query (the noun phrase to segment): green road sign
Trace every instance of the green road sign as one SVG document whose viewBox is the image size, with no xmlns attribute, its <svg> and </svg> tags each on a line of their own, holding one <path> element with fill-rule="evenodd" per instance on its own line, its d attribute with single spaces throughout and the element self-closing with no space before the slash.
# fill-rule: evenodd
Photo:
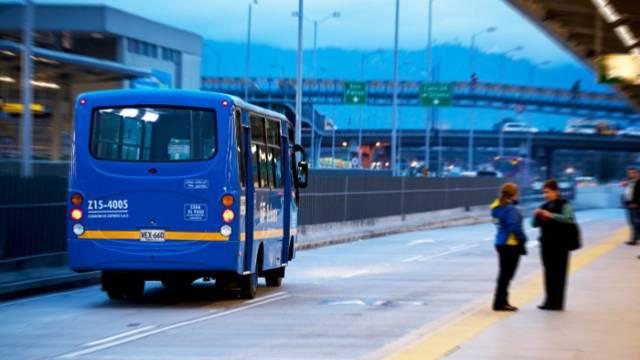
<svg viewBox="0 0 640 360">
<path fill-rule="evenodd" d="M 344 82 L 344 104 L 349 105 L 367 105 L 367 91 L 365 82 Z"/>
<path fill-rule="evenodd" d="M 421 85 L 420 92 L 420 105 L 428 107 L 450 107 L 452 104 L 452 88 L 450 83 L 426 83 Z"/>
</svg>

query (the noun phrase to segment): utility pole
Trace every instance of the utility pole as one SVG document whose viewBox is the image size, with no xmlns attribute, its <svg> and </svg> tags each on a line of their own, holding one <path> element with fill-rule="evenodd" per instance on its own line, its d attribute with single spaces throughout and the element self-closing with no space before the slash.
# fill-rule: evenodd
<svg viewBox="0 0 640 360">
<path fill-rule="evenodd" d="M 21 168 L 21 177 L 33 177 L 32 148 L 33 123 L 32 112 L 33 93 L 31 81 L 32 77 L 32 35 L 34 20 L 34 15 L 33 2 L 30 0 L 25 0 L 23 36 L 22 67 L 22 101 L 23 109 L 22 120 L 20 124 L 21 146 L 21 153 L 22 157 Z"/>
<path fill-rule="evenodd" d="M 398 51 L 399 29 L 399 14 L 400 0 L 396 0 L 395 15 L 395 32 L 394 39 L 393 70 L 393 87 L 392 108 L 392 112 L 391 155 L 392 176 L 397 176 L 397 122 L 398 98 Z"/>
<path fill-rule="evenodd" d="M 303 25 L 304 15 L 303 10 L 304 4 L 304 0 L 298 0 L 298 29 L 297 52 L 297 69 L 296 92 L 296 104 L 295 109 L 296 113 L 295 134 L 295 144 L 301 144 L 302 120 L 302 104 L 303 68 Z"/>
<path fill-rule="evenodd" d="M 433 82 L 432 63 L 432 10 L 433 0 L 429 0 L 428 5 L 428 30 L 427 53 L 427 82 Z M 430 143 L 431 127 L 433 116 L 434 108 L 429 106 L 426 110 L 425 137 L 424 164 L 425 167 L 428 171 L 430 167 L 430 150 L 431 145 Z"/>
</svg>

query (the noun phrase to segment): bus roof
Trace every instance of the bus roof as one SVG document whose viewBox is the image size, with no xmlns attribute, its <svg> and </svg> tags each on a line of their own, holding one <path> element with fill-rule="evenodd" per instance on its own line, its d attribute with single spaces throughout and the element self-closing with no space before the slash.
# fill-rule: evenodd
<svg viewBox="0 0 640 360">
<path fill-rule="evenodd" d="M 94 91 L 80 94 L 77 99 L 84 98 L 90 99 L 95 98 L 116 98 L 120 97 L 130 99 L 134 96 L 139 98 L 143 103 L 145 98 L 152 98 L 165 97 L 172 100 L 189 99 L 195 98 L 216 101 L 227 100 L 234 105 L 246 110 L 256 112 L 270 117 L 279 119 L 283 121 L 289 121 L 287 117 L 282 114 L 247 102 L 238 97 L 231 95 L 222 93 L 206 91 L 179 90 L 175 89 L 169 90 L 165 89 L 120 89 L 116 90 L 110 90 Z"/>
</svg>

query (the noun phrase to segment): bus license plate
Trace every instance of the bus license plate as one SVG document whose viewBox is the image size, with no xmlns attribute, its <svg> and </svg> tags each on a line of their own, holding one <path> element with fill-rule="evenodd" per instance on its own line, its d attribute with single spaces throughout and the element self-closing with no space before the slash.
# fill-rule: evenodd
<svg viewBox="0 0 640 360">
<path fill-rule="evenodd" d="M 165 240 L 165 230 L 159 230 L 155 229 L 147 230 L 144 229 L 140 230 L 140 241 L 145 242 L 164 242 Z"/>
</svg>

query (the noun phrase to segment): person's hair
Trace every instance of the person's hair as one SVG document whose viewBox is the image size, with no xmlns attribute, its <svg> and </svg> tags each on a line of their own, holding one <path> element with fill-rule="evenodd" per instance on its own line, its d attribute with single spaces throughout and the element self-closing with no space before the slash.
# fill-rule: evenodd
<svg viewBox="0 0 640 360">
<path fill-rule="evenodd" d="M 518 193 L 518 186 L 514 183 L 506 183 L 501 186 L 499 194 L 499 201 L 500 205 L 503 205 L 511 201 L 515 198 Z"/>
<path fill-rule="evenodd" d="M 554 191 L 559 191 L 559 187 L 558 182 L 554 179 L 549 179 L 544 182 L 543 189 L 546 189 Z"/>
<path fill-rule="evenodd" d="M 627 166 L 627 171 L 638 171 L 638 168 L 634 166 L 629 166 L 628 168 Z"/>
</svg>

